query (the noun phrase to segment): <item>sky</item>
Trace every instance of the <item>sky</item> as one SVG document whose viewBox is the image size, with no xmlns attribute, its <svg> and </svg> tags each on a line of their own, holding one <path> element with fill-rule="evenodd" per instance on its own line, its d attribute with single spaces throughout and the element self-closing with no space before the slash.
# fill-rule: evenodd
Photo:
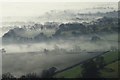
<svg viewBox="0 0 120 80">
<path fill-rule="evenodd" d="M 78 10 L 87 8 L 91 8 L 97 6 L 110 6 L 117 7 L 117 3 L 110 2 L 104 3 L 106 2 L 96 2 L 98 3 L 94 2 L 2 2 L 2 15 L 3 17 L 10 16 L 38 16 L 44 14 L 44 13 L 49 11 L 52 10 L 64 10 L 68 9 L 73 10 Z"/>
</svg>

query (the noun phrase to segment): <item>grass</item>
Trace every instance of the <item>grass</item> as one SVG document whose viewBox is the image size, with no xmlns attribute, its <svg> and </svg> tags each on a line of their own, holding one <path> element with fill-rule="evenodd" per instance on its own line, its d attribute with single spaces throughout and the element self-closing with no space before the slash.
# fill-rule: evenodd
<svg viewBox="0 0 120 80">
<path fill-rule="evenodd" d="M 114 52 L 116 51 L 108 53 L 102 56 L 104 56 L 105 63 L 108 63 L 118 59 L 120 59 L 118 56 L 120 53 L 120 52 L 116 52 L 118 51 Z"/>
<path fill-rule="evenodd" d="M 60 78 L 64 77 L 65 78 L 73 78 L 80 77 L 83 75 L 81 73 L 82 69 L 80 64 L 79 66 L 77 66 L 73 68 L 57 74 L 56 73 L 55 77 Z M 105 69 L 103 70 L 101 70 L 101 74 L 103 74 L 101 76 L 106 78 L 109 77 L 116 77 L 118 74 L 118 64 L 117 66 L 118 62 L 117 62 L 110 64 L 106 66 L 106 69 L 109 69 L 107 68 L 112 69 L 115 71 L 110 73 L 106 72 L 105 73 Z M 117 51 L 115 52 L 114 50 L 113 52 L 109 52 L 109 53 L 103 55 L 104 57 L 105 63 L 109 63 L 117 59 L 118 59 L 118 52 Z M 120 52 L 119 53 L 120 55 Z M 120 58 L 119 57 L 119 59 L 120 59 Z M 105 76 L 104 77 L 104 75 L 105 75 Z M 114 76 L 111 76 L 112 75 Z"/>
<path fill-rule="evenodd" d="M 110 64 L 104 67 L 106 68 L 100 71 L 101 72 L 101 76 L 105 78 L 118 78 L 118 73 L 119 75 L 118 70 L 118 63 L 120 63 L 120 61 L 116 61 L 116 62 Z"/>
<path fill-rule="evenodd" d="M 81 76 L 81 74 L 80 74 L 82 69 L 81 68 L 80 66 L 77 66 L 73 68 L 60 73 L 55 76 L 55 77 L 60 78 L 62 77 L 67 78 L 75 78 L 79 76 Z"/>
</svg>

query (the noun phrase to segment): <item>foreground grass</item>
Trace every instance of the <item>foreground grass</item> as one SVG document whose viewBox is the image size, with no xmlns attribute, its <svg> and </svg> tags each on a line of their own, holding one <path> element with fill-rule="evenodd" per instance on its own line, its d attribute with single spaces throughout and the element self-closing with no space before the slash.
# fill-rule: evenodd
<svg viewBox="0 0 120 80">
<path fill-rule="evenodd" d="M 56 74 L 55 77 L 58 78 L 63 78 L 61 77 L 68 78 L 73 78 L 82 77 L 81 71 L 82 71 L 81 65 L 75 67 L 60 73 Z M 112 77 L 113 78 L 118 76 L 118 60 L 117 62 L 109 64 L 110 65 L 104 66 L 106 67 L 106 71 L 105 69 L 100 71 L 102 75 L 101 76 L 101 77 L 108 78 Z M 109 63 L 115 60 L 116 60 L 120 59 L 120 57 L 118 57 L 118 54 L 120 54 L 120 52 L 114 51 L 112 52 L 110 52 L 106 54 L 102 55 L 104 57 L 105 63 Z M 107 69 L 112 69 L 115 71 L 113 72 L 106 72 Z"/>
<path fill-rule="evenodd" d="M 118 70 L 118 65 L 120 62 L 120 61 L 116 61 L 116 62 L 110 64 L 104 67 L 106 68 L 100 71 L 101 73 L 101 77 L 110 78 L 118 78 L 119 77 L 118 73 L 119 75 Z"/>
<path fill-rule="evenodd" d="M 65 78 L 74 78 L 82 76 L 81 73 L 82 68 L 79 66 L 77 66 L 73 68 L 60 73 L 56 75 L 55 76 L 55 77 L 60 78 L 64 77 Z"/>
<path fill-rule="evenodd" d="M 120 56 L 118 56 L 120 53 L 120 52 L 116 51 L 112 51 L 114 52 L 110 52 L 108 53 L 103 55 L 104 57 L 105 63 L 108 63 L 118 59 L 120 59 Z"/>
</svg>

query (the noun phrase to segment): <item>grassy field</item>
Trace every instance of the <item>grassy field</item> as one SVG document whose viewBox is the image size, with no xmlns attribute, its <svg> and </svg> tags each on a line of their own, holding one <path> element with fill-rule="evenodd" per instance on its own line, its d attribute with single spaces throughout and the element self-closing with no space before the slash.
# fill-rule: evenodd
<svg viewBox="0 0 120 80">
<path fill-rule="evenodd" d="M 105 63 L 108 63 L 113 61 L 114 60 L 119 58 L 120 60 L 120 57 L 117 55 L 120 54 L 120 51 L 119 53 L 117 52 L 110 52 L 107 54 L 103 55 L 104 57 Z"/>
<path fill-rule="evenodd" d="M 118 78 L 118 73 L 119 75 L 118 70 L 118 63 L 120 63 L 120 61 L 115 61 L 117 62 L 114 62 L 104 67 L 106 68 L 100 71 L 101 73 L 101 77 L 110 78 Z"/>
<path fill-rule="evenodd" d="M 106 68 L 100 71 L 101 73 L 101 77 L 108 78 L 113 77 L 117 77 L 118 73 L 118 61 L 115 62 L 110 64 L 104 67 Z M 65 78 L 75 78 L 83 76 L 82 75 L 81 73 L 82 69 L 80 64 L 79 66 L 77 66 L 75 67 L 60 73 L 56 74 L 55 77 L 60 78 L 64 77 Z M 104 56 L 105 63 L 109 63 L 113 61 L 118 59 L 118 52 L 116 51 L 117 52 L 114 51 L 112 52 L 110 52 L 106 54 L 102 55 L 103 56 Z M 109 71 L 110 70 L 114 71 L 112 72 L 107 72 L 107 70 Z M 120 55 L 120 52 L 119 53 Z"/>
<path fill-rule="evenodd" d="M 81 70 L 82 70 L 81 66 L 77 66 L 73 68 L 60 73 L 56 75 L 55 76 L 55 77 L 60 78 L 64 77 L 65 78 L 74 78 L 82 76 L 81 75 Z"/>
</svg>

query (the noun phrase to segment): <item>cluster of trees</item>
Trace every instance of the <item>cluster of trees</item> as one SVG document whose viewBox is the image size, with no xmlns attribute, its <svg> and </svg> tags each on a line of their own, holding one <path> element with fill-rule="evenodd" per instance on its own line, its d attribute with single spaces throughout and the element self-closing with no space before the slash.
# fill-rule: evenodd
<svg viewBox="0 0 120 80">
<path fill-rule="evenodd" d="M 32 38 L 23 37 L 15 33 L 16 30 L 16 32 L 19 31 L 24 32 L 24 29 L 20 28 L 18 28 L 12 29 L 5 34 L 4 34 L 2 39 L 3 43 L 10 42 L 18 42 L 16 43 L 23 42 L 30 42 L 39 41 L 50 40 L 52 38 L 59 37 L 61 37 L 59 36 L 64 37 L 64 35 L 62 35 L 62 33 L 67 33 L 72 35 L 73 36 L 78 36 L 86 34 L 91 34 L 104 33 L 102 32 L 109 33 L 118 32 L 120 29 L 120 27 L 118 27 L 118 23 L 119 25 L 118 20 L 119 22 L 118 18 L 112 18 L 104 17 L 102 18 L 97 20 L 97 21 L 90 23 L 86 25 L 83 23 L 84 24 L 80 23 L 68 23 L 59 25 L 59 27 L 54 34 L 49 37 L 48 37 L 43 33 L 41 33 L 36 36 Z M 38 27 L 40 25 L 34 24 Z M 43 29 L 43 27 L 40 28 Z M 65 37 L 66 36 L 68 35 L 65 35 Z"/>
<path fill-rule="evenodd" d="M 105 58 L 101 56 L 95 59 L 92 59 L 87 61 L 82 64 L 82 77 L 85 78 L 100 78 L 100 71 L 99 70 L 104 68 L 105 63 L 104 59 Z"/>
<path fill-rule="evenodd" d="M 92 39 L 90 40 L 95 42 L 100 40 L 102 39 L 98 36 L 94 36 L 91 38 Z"/>
<path fill-rule="evenodd" d="M 2 53 L 6 53 L 6 51 L 3 47 L 0 51 Z"/>
<path fill-rule="evenodd" d="M 46 70 L 43 70 L 41 74 L 42 75 L 38 75 L 35 73 L 31 73 L 24 75 L 23 75 L 19 78 L 17 78 L 10 73 L 9 72 L 7 73 L 2 74 L 2 80 L 21 80 L 26 79 L 30 80 L 33 79 L 46 78 L 53 78 L 53 76 L 55 73 L 57 69 L 58 68 L 52 67 Z"/>
<path fill-rule="evenodd" d="M 69 31 L 72 31 L 72 34 L 75 35 L 88 34 L 97 33 L 106 32 L 107 33 L 118 32 L 119 27 L 118 26 L 118 18 L 113 18 L 103 17 L 103 18 L 96 20 L 98 21 L 92 22 L 93 23 L 86 25 L 81 24 L 83 23 L 73 23 L 61 24 L 59 27 L 59 28 L 53 36 L 60 36 L 61 34 L 61 33 Z"/>
</svg>

